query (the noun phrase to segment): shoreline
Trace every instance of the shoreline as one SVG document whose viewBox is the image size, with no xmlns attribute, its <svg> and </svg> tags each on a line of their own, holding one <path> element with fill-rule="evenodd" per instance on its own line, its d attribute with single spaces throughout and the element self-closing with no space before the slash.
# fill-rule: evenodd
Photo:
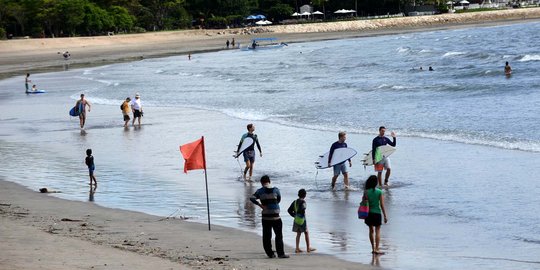
<svg viewBox="0 0 540 270">
<path fill-rule="evenodd" d="M 122 62 L 127 62 L 151 58 L 200 53 L 225 50 L 225 40 L 235 38 L 238 44 L 247 44 L 252 36 L 265 37 L 276 37 L 285 42 L 294 43 L 399 34 L 467 28 L 472 27 L 486 27 L 519 23 L 533 22 L 540 20 L 540 8 L 529 8 L 525 9 L 492 11 L 458 14 L 447 14 L 427 16 L 331 22 L 289 25 L 279 25 L 260 28 L 252 28 L 252 30 L 263 29 L 264 33 L 249 35 L 239 35 L 240 29 L 214 30 L 189 30 L 110 36 L 16 40 L 0 41 L 0 79 L 6 78 L 26 73 L 44 72 L 103 65 Z M 65 61 L 57 52 L 70 51 L 72 59 Z"/>
<path fill-rule="evenodd" d="M 186 221 L 174 218 L 169 219 L 133 211 L 102 207 L 92 203 L 67 200 L 35 192 L 16 183 L 0 179 L 0 223 L 6 228 L 18 228 L 0 231 L 4 243 L 12 249 L 0 255 L 0 261 L 4 266 L 19 269 L 32 269 L 38 264 L 44 269 L 63 269 L 84 268 L 105 269 L 108 264 L 115 269 L 146 269 L 153 265 L 155 269 L 241 269 L 372 269 L 367 265 L 345 261 L 332 256 L 318 253 L 295 255 L 293 248 L 286 246 L 286 253 L 292 256 L 288 259 L 268 259 L 262 248 L 260 235 L 214 224 L 209 232 L 206 224 Z M 29 250 L 45 249 L 34 256 L 27 256 Z M 48 239 L 44 248 L 38 242 Z M 107 256 L 96 258 L 93 254 L 104 254 Z M 84 247 L 84 251 L 76 250 Z M 229 245 L 234 242 L 234 246 Z"/>
</svg>

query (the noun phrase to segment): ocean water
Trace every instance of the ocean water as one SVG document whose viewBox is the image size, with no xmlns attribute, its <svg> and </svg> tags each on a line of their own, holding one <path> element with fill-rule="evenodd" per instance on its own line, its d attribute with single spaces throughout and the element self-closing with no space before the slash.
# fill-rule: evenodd
<svg viewBox="0 0 540 270">
<path fill-rule="evenodd" d="M 44 186 L 63 191 L 58 196 L 69 199 L 89 200 L 83 160 L 85 148 L 92 148 L 95 154 L 99 187 L 92 201 L 105 206 L 136 210 L 163 216 L 181 216 L 197 222 L 206 222 L 204 183 L 200 172 L 181 173 L 182 163 L 177 146 L 204 135 L 207 141 L 212 217 L 214 223 L 259 233 L 260 229 L 259 212 L 247 199 L 259 185 L 239 182 L 241 166 L 231 156 L 247 122 L 255 123 L 265 154 L 257 159 L 254 179 L 268 173 L 283 193 L 282 205 L 286 243 L 294 246 L 294 237 L 289 227 L 293 220 L 284 212 L 300 187 L 308 190 L 308 219 L 313 244 L 320 251 L 348 260 L 394 269 L 540 269 L 540 215 L 540 182 L 536 176 L 540 173 L 540 54 L 534 44 L 540 44 L 539 22 L 512 25 L 292 44 L 282 49 L 258 51 L 225 51 L 193 55 L 191 62 L 182 56 L 146 60 L 64 72 L 32 75 L 33 82 L 49 92 L 44 95 L 23 95 L 23 76 L 0 81 L 0 177 L 35 189 Z M 382 228 L 382 247 L 387 254 L 376 259 L 371 256 L 366 226 L 354 216 L 362 191 L 329 191 L 330 170 L 316 171 L 312 162 L 335 141 L 339 130 L 347 130 L 349 146 L 363 153 L 368 151 L 380 124 L 398 133 L 398 150 L 393 156 L 392 188 L 385 193 L 390 222 Z M 145 109 L 142 129 L 123 129 L 119 107 L 121 100 L 140 92 Z M 93 106 L 85 132 L 78 130 L 76 119 L 70 119 L 67 112 L 81 92 L 85 93 Z M 352 185 L 359 188 L 373 169 L 361 167 L 358 155 L 350 172 Z M 505 61 L 509 61 L 514 71 L 510 78 L 503 73 Z"/>
</svg>

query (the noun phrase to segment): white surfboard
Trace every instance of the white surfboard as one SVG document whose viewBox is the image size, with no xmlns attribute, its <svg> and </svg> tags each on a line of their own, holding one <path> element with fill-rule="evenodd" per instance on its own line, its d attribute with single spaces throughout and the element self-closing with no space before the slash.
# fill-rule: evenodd
<svg viewBox="0 0 540 270">
<path fill-rule="evenodd" d="M 379 151 L 381 151 L 381 155 L 384 157 L 387 157 L 394 153 L 396 150 L 396 148 L 390 145 L 384 145 L 378 147 Z M 373 164 L 372 151 L 369 151 L 369 153 L 365 154 L 362 160 L 364 166 L 371 166 L 375 164 Z"/>
<path fill-rule="evenodd" d="M 357 154 L 357 151 L 351 148 L 339 148 L 334 150 L 330 164 L 330 166 L 334 166 L 335 165 L 343 162 L 353 157 Z M 331 152 L 328 152 L 323 155 L 318 157 L 320 158 L 315 162 L 316 169 L 322 169 L 329 168 L 328 164 L 328 160 L 330 153 Z"/>
<path fill-rule="evenodd" d="M 254 144 L 254 140 L 250 137 L 245 137 L 243 141 L 238 152 L 237 152 L 235 157 L 237 157 L 241 155 L 246 149 Z"/>
</svg>

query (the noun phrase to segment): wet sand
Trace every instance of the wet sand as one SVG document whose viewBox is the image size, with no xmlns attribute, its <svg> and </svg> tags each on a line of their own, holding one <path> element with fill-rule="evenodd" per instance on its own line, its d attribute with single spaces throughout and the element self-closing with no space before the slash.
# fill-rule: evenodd
<svg viewBox="0 0 540 270">
<path fill-rule="evenodd" d="M 371 268 L 357 263 L 347 262 L 327 255 L 315 254 L 292 255 L 290 259 L 267 259 L 262 250 L 260 236 L 238 230 L 214 225 L 212 231 L 208 231 L 207 225 L 174 219 L 168 219 L 136 212 L 101 207 L 89 202 L 79 202 L 64 200 L 29 190 L 17 184 L 0 180 L 0 223 L 2 228 L 0 232 L 1 244 L 0 263 L 3 269 L 189 269 L 367 269 Z M 286 247 L 287 254 L 293 251 L 291 247 Z"/>
<path fill-rule="evenodd" d="M 250 39 L 255 35 L 259 37 L 276 37 L 285 42 L 302 42 L 381 35 L 398 34 L 403 33 L 506 24 L 531 20 L 538 20 L 540 16 L 540 8 L 519 9 L 459 14 L 449 14 L 429 16 L 349 21 L 261 27 L 247 29 L 207 30 L 190 30 L 107 36 L 45 39 L 25 39 L 0 41 L 0 78 L 28 72 L 51 71 L 87 66 L 94 66 L 117 62 L 130 61 L 146 58 L 180 54 L 192 54 L 225 49 L 225 40 L 235 38 L 237 46 L 248 44 Z M 69 51 L 72 56 L 70 60 L 63 60 L 62 55 L 57 53 Z M 243 31 L 261 32 L 247 35 Z"/>
</svg>

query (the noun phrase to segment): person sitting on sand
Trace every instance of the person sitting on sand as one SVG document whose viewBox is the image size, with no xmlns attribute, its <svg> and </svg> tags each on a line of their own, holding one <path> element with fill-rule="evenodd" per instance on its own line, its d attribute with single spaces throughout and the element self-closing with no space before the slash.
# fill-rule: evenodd
<svg viewBox="0 0 540 270">
<path fill-rule="evenodd" d="M 67 51 L 63 53 L 64 60 L 69 60 L 70 58 L 70 53 Z"/>
<path fill-rule="evenodd" d="M 364 222 L 369 228 L 369 237 L 372 249 L 372 254 L 379 255 L 385 253 L 380 251 L 379 247 L 380 239 L 380 229 L 382 222 L 381 210 L 384 217 L 384 223 L 386 224 L 388 221 L 385 208 L 384 201 L 383 191 L 377 187 L 378 181 L 376 175 L 372 175 L 368 177 L 365 183 L 364 195 L 367 196 L 369 203 L 369 212 L 367 217 Z"/>
<path fill-rule="evenodd" d="M 512 74 L 512 69 L 509 64 L 509 62 L 506 62 L 504 69 L 505 74 L 508 75 Z"/>
<path fill-rule="evenodd" d="M 306 245 L 306 249 L 308 253 L 316 250 L 315 248 L 311 248 L 310 245 L 309 233 L 307 227 L 307 223 L 305 218 L 306 204 L 305 198 L 307 193 L 305 189 L 300 189 L 298 192 L 298 199 L 292 202 L 290 206 L 287 210 L 289 214 L 294 218 L 292 231 L 297 233 L 296 238 L 296 248 L 295 252 L 298 253 L 304 252 L 299 248 L 300 238 L 303 232 L 305 236 Z"/>
<path fill-rule="evenodd" d="M 32 91 L 34 92 L 38 91 L 37 86 L 34 84 L 32 87 Z"/>
</svg>

